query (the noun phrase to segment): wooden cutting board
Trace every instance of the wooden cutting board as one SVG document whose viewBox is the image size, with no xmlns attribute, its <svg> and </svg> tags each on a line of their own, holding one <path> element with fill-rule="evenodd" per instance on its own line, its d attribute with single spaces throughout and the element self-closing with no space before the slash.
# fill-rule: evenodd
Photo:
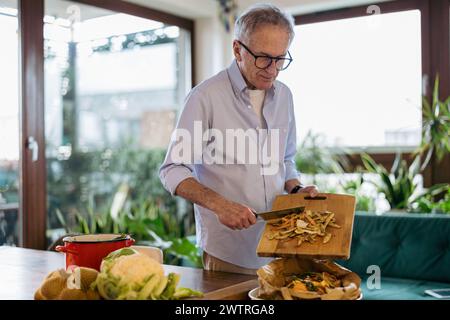
<svg viewBox="0 0 450 320">
<path fill-rule="evenodd" d="M 330 241 L 324 244 L 322 242 L 323 237 L 317 237 L 315 243 L 304 242 L 298 247 L 296 237 L 286 240 L 269 240 L 268 236 L 271 226 L 267 224 L 258 244 L 257 251 L 257 255 L 263 257 L 278 257 L 301 256 L 313 258 L 349 259 L 350 255 L 350 249 L 352 236 L 355 207 L 356 202 L 354 196 L 349 195 L 321 193 L 314 198 L 309 197 L 309 194 L 301 194 L 284 195 L 279 196 L 274 200 L 272 210 L 277 210 L 291 208 L 299 206 L 305 206 L 306 210 L 318 211 L 327 210 L 335 214 L 336 223 L 342 228 L 334 228 L 328 227 L 326 230 L 332 234 Z"/>
</svg>

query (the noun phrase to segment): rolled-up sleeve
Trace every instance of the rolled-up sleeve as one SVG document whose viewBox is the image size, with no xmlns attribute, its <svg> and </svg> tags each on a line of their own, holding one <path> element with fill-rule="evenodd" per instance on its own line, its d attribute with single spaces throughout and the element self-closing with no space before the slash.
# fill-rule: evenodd
<svg viewBox="0 0 450 320">
<path fill-rule="evenodd" d="M 159 177 L 165 189 L 173 195 L 175 195 L 175 190 L 182 181 L 188 178 L 195 177 L 194 166 L 197 161 L 201 161 L 204 144 L 202 138 L 202 134 L 209 126 L 209 117 L 207 97 L 201 90 L 193 89 L 187 97 L 185 101 L 185 105 L 180 115 L 175 129 L 172 135 L 166 155 L 165 159 L 159 170 Z"/>
<path fill-rule="evenodd" d="M 289 91 L 289 116 L 290 120 L 289 123 L 287 143 L 285 156 L 284 161 L 285 166 L 286 170 L 286 174 L 285 181 L 293 179 L 299 179 L 300 175 L 296 168 L 295 158 L 297 149 L 296 130 L 296 125 L 293 105 L 293 101 L 291 93 Z"/>
</svg>

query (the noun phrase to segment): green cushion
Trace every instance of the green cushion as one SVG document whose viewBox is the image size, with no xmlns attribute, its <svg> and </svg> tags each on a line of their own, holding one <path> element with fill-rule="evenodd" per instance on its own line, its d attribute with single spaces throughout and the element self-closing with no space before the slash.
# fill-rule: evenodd
<svg viewBox="0 0 450 320">
<path fill-rule="evenodd" d="M 372 265 L 380 266 L 381 277 L 400 278 L 450 283 L 450 215 L 436 214 L 384 214 L 380 216 L 364 212 L 356 212 L 352 238 L 351 255 L 348 261 L 338 260 L 338 263 L 357 273 L 363 278 L 368 277 L 367 268 Z"/>
<path fill-rule="evenodd" d="M 381 289 L 367 289 L 367 282 L 364 278 L 361 285 L 361 287 L 363 294 L 363 300 L 440 300 L 424 293 L 425 290 L 430 289 L 439 289 L 450 288 L 450 284 L 448 283 L 415 280 L 396 278 L 382 277 L 381 282 Z"/>
</svg>

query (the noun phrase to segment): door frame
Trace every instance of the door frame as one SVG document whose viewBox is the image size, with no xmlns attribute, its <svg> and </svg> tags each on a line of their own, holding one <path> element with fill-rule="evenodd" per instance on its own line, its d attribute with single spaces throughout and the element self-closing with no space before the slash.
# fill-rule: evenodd
<svg viewBox="0 0 450 320">
<path fill-rule="evenodd" d="M 46 177 L 44 103 L 44 48 L 43 35 L 43 31 L 44 0 L 19 0 L 19 19 L 21 82 L 20 96 L 21 102 L 20 121 L 21 125 L 20 144 L 20 171 L 19 175 L 20 187 L 20 211 L 19 220 L 20 240 L 19 245 L 26 248 L 44 249 L 46 245 Z M 29 143 L 27 141 L 29 137 L 34 137 L 38 147 L 38 161 L 33 161 Z"/>
</svg>

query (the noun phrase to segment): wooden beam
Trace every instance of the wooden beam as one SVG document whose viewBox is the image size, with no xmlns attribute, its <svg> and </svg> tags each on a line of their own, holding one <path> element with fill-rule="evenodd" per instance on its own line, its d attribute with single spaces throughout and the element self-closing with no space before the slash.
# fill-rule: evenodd
<svg viewBox="0 0 450 320">
<path fill-rule="evenodd" d="M 389 13 L 408 10 L 422 9 L 426 7 L 428 0 L 396 0 L 398 1 L 393 1 L 377 3 L 354 7 L 349 7 L 338 9 L 295 16 L 294 18 L 297 25 L 313 23 L 336 20 L 368 16 L 372 14 L 367 12 L 369 7 L 375 5 L 379 7 L 382 13 Z"/>
<path fill-rule="evenodd" d="M 443 98 L 450 96 L 450 56 L 449 52 L 450 42 L 450 37 L 449 33 L 450 27 L 450 6 L 448 0 L 434 0 L 430 2 L 430 20 L 429 18 L 431 57 L 431 71 L 434 78 L 430 78 L 430 85 L 432 89 L 435 77 L 439 73 L 440 81 L 440 96 Z"/>
<path fill-rule="evenodd" d="M 395 160 L 396 154 L 390 153 L 368 153 L 370 157 L 372 157 L 374 161 L 378 164 L 382 165 L 389 171 L 390 171 Z M 346 157 L 349 163 L 350 167 L 347 172 L 350 173 L 354 172 L 358 167 L 365 168 L 361 158 L 361 154 L 353 154 Z M 411 153 L 403 153 L 402 157 L 407 163 L 409 166 L 413 162 L 414 158 Z"/>
<path fill-rule="evenodd" d="M 44 0 L 20 0 L 19 5 L 19 18 L 21 65 L 21 121 L 22 133 L 20 139 L 20 156 L 21 206 L 21 227 L 22 241 L 21 246 L 28 248 L 45 249 L 46 245 L 46 178 L 45 153 L 44 106 L 44 51 L 43 30 Z M 37 161 L 33 161 L 32 154 L 27 141 L 29 137 L 33 137 L 39 147 Z"/>
<path fill-rule="evenodd" d="M 429 20 L 427 25 L 429 34 L 429 46 L 430 62 L 427 95 L 430 102 L 435 79 L 438 74 L 440 79 L 439 94 L 441 101 L 446 99 L 450 94 L 450 11 L 450 0 L 434 0 L 429 2 Z M 440 183 L 450 183 L 450 156 L 446 155 L 440 162 L 434 154 L 424 176 L 425 186 L 429 186 Z"/>
</svg>

